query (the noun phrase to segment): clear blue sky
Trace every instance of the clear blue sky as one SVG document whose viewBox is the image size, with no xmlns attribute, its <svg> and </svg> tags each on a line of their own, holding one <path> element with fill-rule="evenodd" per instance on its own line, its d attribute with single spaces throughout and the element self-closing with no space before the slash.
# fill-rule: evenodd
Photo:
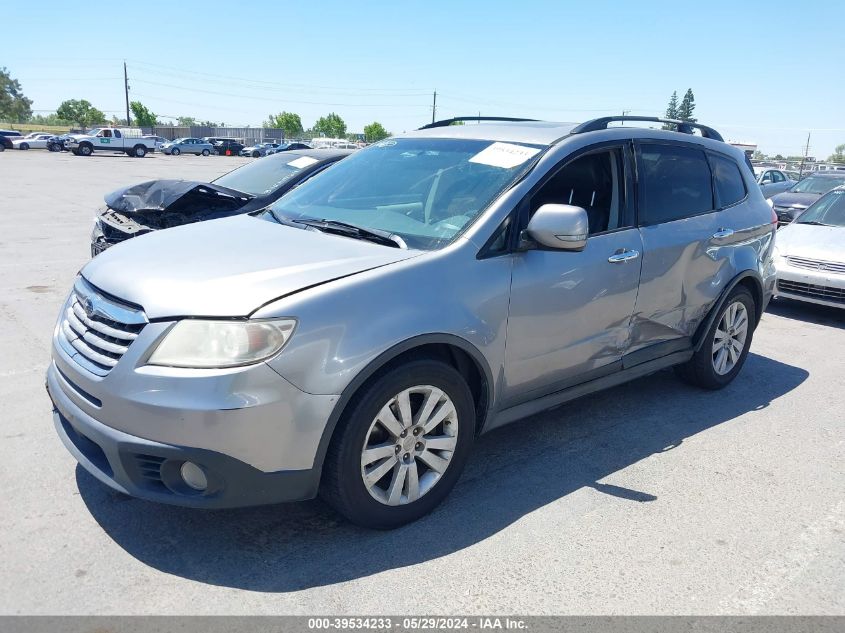
<svg viewBox="0 0 845 633">
<path fill-rule="evenodd" d="M 272 112 L 290 110 L 300 114 L 306 127 L 330 110 L 341 114 L 352 132 L 377 119 L 393 132 L 414 129 L 431 118 L 432 90 L 438 91 L 437 118 L 476 113 L 575 121 L 629 110 L 635 114 L 663 114 L 672 91 L 694 90 L 699 121 L 719 128 L 730 140 L 757 142 L 765 153 L 799 154 L 811 130 L 810 154 L 825 159 L 845 138 L 845 84 L 843 80 L 845 3 L 838 0 L 808 4 L 793 1 L 711 0 L 704 2 L 494 0 L 450 2 L 321 0 L 276 2 L 183 1 L 130 3 L 49 1 L 9 4 L 4 8 L 0 60 L 20 82 L 38 112 L 51 112 L 66 98 L 86 98 L 107 114 L 124 112 L 122 62 L 128 62 L 132 99 L 140 100 L 160 116 L 187 115 L 239 125 L 259 124 Z"/>
</svg>

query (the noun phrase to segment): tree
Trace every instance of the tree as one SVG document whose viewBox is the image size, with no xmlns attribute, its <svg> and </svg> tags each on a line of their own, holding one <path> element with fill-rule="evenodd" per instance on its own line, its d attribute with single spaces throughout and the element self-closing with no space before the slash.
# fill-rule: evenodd
<svg viewBox="0 0 845 633">
<path fill-rule="evenodd" d="M 177 126 L 182 127 L 189 127 L 196 126 L 197 122 L 194 117 L 184 116 L 178 116 L 177 119 Z"/>
<path fill-rule="evenodd" d="M 157 123 L 157 116 L 140 102 L 138 101 L 132 101 L 130 104 L 130 108 L 135 119 L 136 125 L 140 127 L 154 127 Z"/>
<path fill-rule="evenodd" d="M 27 121 L 32 114 L 31 106 L 33 101 L 23 95 L 21 86 L 18 80 L 12 79 L 7 69 L 6 67 L 0 68 L 0 120 L 21 123 Z"/>
<path fill-rule="evenodd" d="M 665 114 L 665 118 L 674 120 L 678 119 L 678 102 L 677 91 L 673 91 Z M 668 130 L 673 129 L 673 126 L 670 124 L 664 124 L 663 129 Z"/>
<path fill-rule="evenodd" d="M 57 114 L 53 113 L 43 115 L 34 115 L 30 117 L 27 122 L 34 124 L 48 126 L 67 126 L 70 122 L 59 118 Z"/>
<path fill-rule="evenodd" d="M 286 138 L 292 138 L 302 136 L 304 130 L 300 116 L 295 113 L 284 111 L 276 115 L 270 114 L 264 125 L 266 127 L 282 129 Z"/>
<path fill-rule="evenodd" d="M 754 151 L 752 155 L 752 159 L 757 160 L 764 160 L 767 158 L 765 154 L 761 151 L 758 149 Z"/>
<path fill-rule="evenodd" d="M 104 114 L 93 106 L 88 100 L 77 100 L 73 99 L 62 102 L 57 109 L 56 113 L 59 118 L 78 124 L 81 128 L 86 128 L 93 123 L 105 122 L 106 118 Z"/>
<path fill-rule="evenodd" d="M 694 94 L 690 88 L 686 92 L 678 109 L 677 118 L 680 120 L 692 123 L 696 122 L 698 120 L 692 116 L 695 109 L 695 103 Z"/>
<path fill-rule="evenodd" d="M 840 163 L 845 163 L 845 144 L 841 144 L 837 146 L 836 145 L 834 153 L 827 159 L 831 162 Z"/>
<path fill-rule="evenodd" d="M 390 133 L 378 122 L 373 122 L 373 123 L 364 127 L 364 140 L 370 143 L 379 141 L 390 136 Z"/>
<path fill-rule="evenodd" d="M 313 127 L 314 134 L 320 136 L 320 135 L 332 138 L 339 138 L 345 136 L 346 130 L 346 124 L 340 116 L 333 112 L 323 117 L 319 118 Z"/>
</svg>

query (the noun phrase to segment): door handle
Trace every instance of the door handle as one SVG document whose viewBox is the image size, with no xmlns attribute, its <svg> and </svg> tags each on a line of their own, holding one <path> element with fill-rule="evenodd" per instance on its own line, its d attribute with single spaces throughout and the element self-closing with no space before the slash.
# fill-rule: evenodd
<svg viewBox="0 0 845 633">
<path fill-rule="evenodd" d="M 734 230 L 730 229 L 721 228 L 715 233 L 711 236 L 715 239 L 720 239 L 730 237 L 735 234 Z"/>
<path fill-rule="evenodd" d="M 640 253 L 635 250 L 623 250 L 621 249 L 615 253 L 608 258 L 608 262 L 613 263 L 622 263 L 638 258 Z"/>
</svg>

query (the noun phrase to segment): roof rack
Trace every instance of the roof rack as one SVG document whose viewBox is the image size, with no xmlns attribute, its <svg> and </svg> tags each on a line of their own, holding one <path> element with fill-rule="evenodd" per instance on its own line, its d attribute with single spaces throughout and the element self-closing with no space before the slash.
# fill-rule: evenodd
<svg viewBox="0 0 845 633">
<path fill-rule="evenodd" d="M 719 141 L 725 141 L 720 133 L 710 127 L 696 123 L 665 118 L 644 116 L 635 116 L 613 116 L 597 118 L 580 124 L 571 130 L 569 134 L 575 134 L 600 130 L 607 129 L 609 123 L 620 121 L 635 121 L 665 123 L 672 124 L 676 126 L 677 131 L 681 133 L 692 134 L 694 129 L 699 129 L 703 137 Z"/>
<path fill-rule="evenodd" d="M 461 116 L 437 121 L 420 127 L 419 130 L 450 126 L 454 123 L 465 121 L 477 121 L 475 122 L 486 121 L 515 122 L 521 122 L 538 121 L 535 119 L 506 117 L 470 116 Z"/>
</svg>

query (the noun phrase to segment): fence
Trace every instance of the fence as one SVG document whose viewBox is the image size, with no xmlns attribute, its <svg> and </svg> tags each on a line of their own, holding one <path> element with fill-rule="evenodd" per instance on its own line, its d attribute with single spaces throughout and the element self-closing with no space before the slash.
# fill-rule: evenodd
<svg viewBox="0 0 845 633">
<path fill-rule="evenodd" d="M 280 141 L 294 139 L 285 139 L 283 130 L 278 128 L 230 127 L 190 126 L 155 126 L 151 128 L 144 128 L 145 132 L 166 138 L 170 140 L 183 137 L 192 137 L 196 138 L 209 137 L 229 138 L 236 139 L 248 145 L 260 142 Z"/>
</svg>

